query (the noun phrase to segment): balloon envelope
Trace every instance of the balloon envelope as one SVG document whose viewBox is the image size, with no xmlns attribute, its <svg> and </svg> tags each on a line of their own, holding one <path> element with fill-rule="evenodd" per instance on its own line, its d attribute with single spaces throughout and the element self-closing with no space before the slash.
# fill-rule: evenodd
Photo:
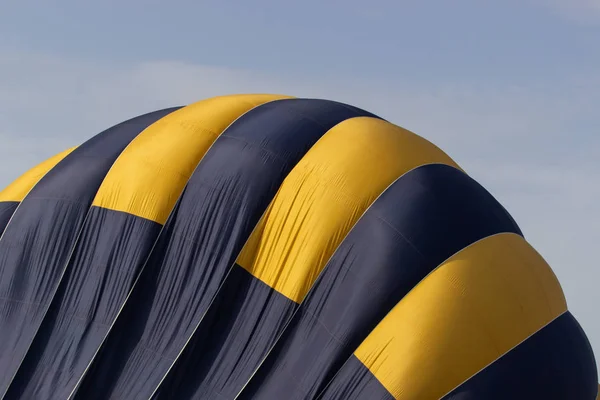
<svg viewBox="0 0 600 400">
<path fill-rule="evenodd" d="M 570 311 L 558 280 L 545 260 L 528 242 L 509 212 L 445 152 L 424 138 L 364 110 L 335 101 L 259 94 L 222 96 L 146 114 L 127 120 L 36 166 L 0 193 L 0 394 L 6 399 L 581 399 L 594 400 L 598 394 L 597 367 L 588 339 Z"/>
</svg>

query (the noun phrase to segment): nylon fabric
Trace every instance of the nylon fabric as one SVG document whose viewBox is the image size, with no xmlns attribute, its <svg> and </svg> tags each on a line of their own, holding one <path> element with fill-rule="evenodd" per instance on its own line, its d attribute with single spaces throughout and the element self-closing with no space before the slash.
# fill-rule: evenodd
<svg viewBox="0 0 600 400">
<path fill-rule="evenodd" d="M 265 104 L 253 109 L 238 119 L 217 139 L 192 176 L 176 209 L 168 220 L 131 296 L 75 395 L 76 399 L 148 399 L 159 384 L 191 336 L 251 232 L 288 173 L 321 136 L 333 126 L 346 119 L 371 114 L 339 103 L 318 100 L 296 99 L 284 99 Z"/>
<path fill-rule="evenodd" d="M 149 253 L 161 228 L 160 224 L 129 214 L 96 207 L 92 207 L 62 283 L 34 340 L 7 393 L 6 399 L 67 399 L 100 345 L 130 290 L 140 268 Z"/>
<path fill-rule="evenodd" d="M 194 169 L 219 134 L 238 117 L 257 105 L 278 97 L 263 95 L 215 97 L 177 110 L 154 123 L 134 138 L 114 163 L 96 194 L 91 211 L 69 268 L 74 272 L 63 277 L 66 289 L 58 293 L 33 346 L 9 392 L 9 396 L 31 398 L 67 398 L 84 372 L 114 321 L 130 290 L 160 231 L 161 223 L 171 211 Z"/>
<path fill-rule="evenodd" d="M 72 147 L 44 161 L 26 172 L 14 181 L 8 186 L 0 192 L 0 202 L 20 202 L 25 198 L 27 194 L 42 177 L 75 149 L 75 147 Z"/>
<path fill-rule="evenodd" d="M 0 241 L 0 394 L 4 395 L 23 360 L 54 296 L 93 199 L 107 172 L 118 156 L 132 139 L 150 124 L 174 110 L 168 109 L 144 115 L 122 123 L 97 135 L 70 153 L 48 172 L 29 192 L 15 212 Z"/>
<path fill-rule="evenodd" d="M 160 386 L 158 394 L 152 400 L 187 399 L 233 399 L 242 386 L 250 377 L 263 355 L 263 343 L 274 343 L 277 339 L 278 332 L 274 327 L 284 325 L 292 316 L 297 307 L 296 303 L 271 288 L 263 282 L 250 275 L 248 271 L 236 264 L 230 273 L 202 322 L 210 321 L 210 329 L 198 329 L 165 382 Z M 238 321 L 260 321 L 260 324 L 243 324 Z M 227 335 L 218 335 L 214 332 L 227 332 Z M 232 320 L 237 317 L 232 327 Z"/>
<path fill-rule="evenodd" d="M 420 136 L 382 120 L 364 117 L 347 120 L 333 128 L 311 151 L 286 180 L 285 188 L 281 190 L 240 255 L 238 263 L 256 277 L 295 302 L 301 301 L 341 240 L 364 211 L 396 178 L 414 168 L 426 163 L 444 163 L 459 169 L 457 164 L 441 150 Z"/>
<path fill-rule="evenodd" d="M 316 398 L 319 400 L 346 400 L 350 399 L 355 400 L 395 400 L 394 396 L 390 393 L 363 363 L 353 354 L 344 364 L 342 368 L 338 371 L 333 380 L 327 385 L 325 390 Z M 294 391 L 288 400 L 306 400 L 307 396 L 302 396 L 299 391 Z M 439 400 L 436 398 L 418 397 L 413 400 Z"/>
<path fill-rule="evenodd" d="M 186 375 L 179 379 L 179 388 L 164 387 L 165 398 L 208 398 L 219 397 L 232 398 L 242 389 L 280 334 L 297 306 L 341 241 L 369 205 L 399 176 L 423 163 L 438 162 L 457 166 L 448 156 L 425 140 L 412 133 L 379 119 L 360 117 L 346 120 L 332 128 L 307 154 L 289 174 L 237 261 L 249 274 L 236 273 L 232 279 L 228 278 L 212 306 L 222 311 L 209 313 L 203 320 L 189 350 L 181 364 L 186 366 L 173 375 Z M 187 360 L 202 360 L 197 363 L 188 364 Z"/>
<path fill-rule="evenodd" d="M 264 343 L 273 343 L 277 340 L 278 332 L 274 327 L 282 326 L 290 319 L 297 308 L 297 304 L 288 298 L 254 277 L 245 269 L 236 264 L 232 269 L 198 329 L 180 357 L 167 379 L 160 387 L 158 393 L 152 400 L 185 399 L 233 399 L 257 367 L 264 354 Z M 208 328 L 204 329 L 205 323 Z"/>
<path fill-rule="evenodd" d="M 558 281 L 544 260 L 521 236 L 504 232 L 479 241 L 461 251 L 437 268 L 404 297 L 369 335 L 354 353 L 358 358 L 396 399 L 439 398 L 566 311 L 566 303 Z M 353 374 L 341 374 L 348 377 Z"/>
<path fill-rule="evenodd" d="M 20 202 L 10 201 L 0 202 L 0 236 L 2 234 L 11 217 L 18 206 Z"/>
<path fill-rule="evenodd" d="M 597 375 L 591 346 L 582 329 L 571 313 L 566 312 L 474 376 L 445 396 L 443 400 L 503 400 L 507 399 L 522 400 L 539 399 L 594 399 L 597 391 Z"/>
<path fill-rule="evenodd" d="M 233 95 L 210 98 L 179 109 L 152 125 L 129 145 L 110 171 L 93 202 L 94 206 L 125 212 L 159 223 L 164 224 L 186 184 L 200 160 L 221 133 L 236 119 L 254 107 L 267 102 L 281 99 L 286 97 L 275 95 Z"/>
<path fill-rule="evenodd" d="M 75 148 L 73 147 L 62 152 L 46 160 L 23 174 L 0 192 L 0 236 L 2 235 L 14 212 L 20 203 L 37 182 L 52 168 L 65 157 L 72 152 Z"/>
<path fill-rule="evenodd" d="M 257 373 L 236 399 L 313 398 L 320 393 L 352 353 L 391 309 L 432 270 L 454 254 L 469 245 L 488 236 L 503 232 L 522 233 L 508 213 L 483 187 L 458 169 L 442 164 L 430 164 L 415 169 L 402 176 L 377 199 L 340 245 L 287 328 Z"/>
<path fill-rule="evenodd" d="M 587 337 L 568 308 L 561 287 L 550 267 L 528 242 L 510 213 L 444 152 L 429 141 L 364 110 L 339 102 L 271 94 L 243 94 L 214 97 L 185 106 L 160 110 L 121 123 L 37 165 L 0 192 L 0 400 L 202 400 L 206 399 L 267 400 L 356 400 L 593 399 L 598 397 L 597 363 Z"/>
<path fill-rule="evenodd" d="M 74 389 L 115 320 L 140 270 L 157 238 L 163 221 L 170 212 L 193 171 L 219 134 L 237 118 L 255 106 L 279 97 L 266 95 L 243 95 L 212 98 L 179 109 L 157 121 L 135 137 L 115 162 L 98 190 L 68 271 L 63 280 L 66 288 L 58 293 L 28 355 L 9 391 L 10 397 L 66 399 Z"/>
</svg>

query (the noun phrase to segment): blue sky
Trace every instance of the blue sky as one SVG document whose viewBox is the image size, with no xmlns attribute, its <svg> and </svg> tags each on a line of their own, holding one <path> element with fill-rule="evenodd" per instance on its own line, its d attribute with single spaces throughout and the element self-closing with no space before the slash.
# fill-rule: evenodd
<svg viewBox="0 0 600 400">
<path fill-rule="evenodd" d="M 507 207 L 522 227 L 527 238 L 553 267 L 566 293 L 569 306 L 586 331 L 600 360 L 600 322 L 596 308 L 600 303 L 600 268 L 596 259 L 600 235 L 600 75 L 600 0 L 458 0 L 450 1 L 358 0 L 256 1 L 209 1 L 105 0 L 101 2 L 9 0 L 0 5 L 0 153 L 0 187 L 4 186 L 32 165 L 124 119 L 158 108 L 192 102 L 209 96 L 240 92 L 274 92 L 344 101 L 369 110 L 419 134 L 439 145 Z"/>
</svg>

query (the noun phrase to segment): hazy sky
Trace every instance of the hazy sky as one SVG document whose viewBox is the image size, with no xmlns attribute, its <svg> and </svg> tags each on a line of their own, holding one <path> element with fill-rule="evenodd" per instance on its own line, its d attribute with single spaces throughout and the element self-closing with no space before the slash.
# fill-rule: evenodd
<svg viewBox="0 0 600 400">
<path fill-rule="evenodd" d="M 339 100 L 365 108 L 428 139 L 440 146 L 505 205 L 521 226 L 528 240 L 548 261 L 560 279 L 571 310 L 587 332 L 600 361 L 600 266 L 597 261 L 600 235 L 600 0 L 456 0 L 450 1 L 358 0 L 252 1 L 105 0 L 101 2 L 4 0 L 0 6 L 0 188 L 40 161 L 95 134 L 120 121 L 157 108 L 190 103 L 209 96 L 243 92 L 271 92 Z"/>
</svg>

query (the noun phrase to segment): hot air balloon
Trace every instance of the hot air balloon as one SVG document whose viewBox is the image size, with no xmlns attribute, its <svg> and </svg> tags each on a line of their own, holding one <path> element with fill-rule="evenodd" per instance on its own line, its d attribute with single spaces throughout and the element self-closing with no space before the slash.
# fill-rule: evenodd
<svg viewBox="0 0 600 400">
<path fill-rule="evenodd" d="M 594 400 L 598 392 L 598 371 L 589 340 L 569 310 L 559 282 L 544 258 L 530 245 L 510 213 L 445 152 L 424 138 L 367 111 L 335 101 L 261 94 L 220 96 L 142 115 L 118 124 L 40 164 L 0 192 L 0 399 L 130 399 L 265 399 L 371 399 L 545 399 Z"/>
</svg>

